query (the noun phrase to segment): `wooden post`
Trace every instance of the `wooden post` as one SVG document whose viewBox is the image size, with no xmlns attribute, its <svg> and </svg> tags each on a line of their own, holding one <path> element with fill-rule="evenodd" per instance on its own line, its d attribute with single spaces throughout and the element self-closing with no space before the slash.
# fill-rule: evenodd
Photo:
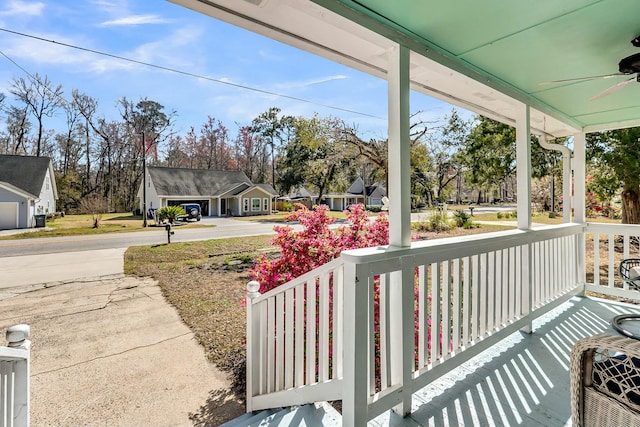
<svg viewBox="0 0 640 427">
<path fill-rule="evenodd" d="M 522 104 L 518 112 L 516 119 L 516 153 L 517 187 L 517 225 L 519 230 L 530 230 L 532 225 L 531 214 L 531 144 L 530 121 L 530 109 L 528 105 Z M 531 313 L 533 301 L 532 265 L 532 245 L 528 244 L 522 248 L 522 255 L 519 260 L 521 263 L 521 283 L 514 283 L 514 286 L 521 286 L 523 299 L 522 304 L 522 316 Z M 532 333 L 532 325 L 531 322 L 521 330 L 528 333 Z"/>
<path fill-rule="evenodd" d="M 30 333 L 30 327 L 24 324 L 20 324 L 8 328 L 6 334 L 6 338 L 9 348 L 17 350 L 22 353 L 18 359 L 14 359 L 12 371 L 14 375 L 13 386 L 13 405 L 10 409 L 11 418 L 8 425 L 23 426 L 29 426 L 30 420 L 30 349 L 31 343 L 29 339 Z M 0 395 L 2 395 L 4 401 L 4 390 L 0 390 Z"/>
<path fill-rule="evenodd" d="M 260 283 L 256 281 L 251 281 L 247 283 L 246 306 L 246 396 L 246 408 L 247 412 L 252 412 L 252 407 L 253 403 L 252 398 L 258 394 L 259 390 L 259 382 L 258 377 L 260 373 L 254 366 L 254 357 L 263 357 L 259 352 L 259 337 L 255 336 L 260 327 L 259 322 L 259 316 L 254 315 L 253 304 L 252 300 L 260 295 L 259 291 L 260 287 Z"/>
<path fill-rule="evenodd" d="M 392 202 L 389 207 L 389 241 L 391 246 L 404 247 L 411 247 L 411 204 L 410 163 L 410 125 L 409 121 L 410 99 L 410 49 L 401 45 L 397 45 L 389 52 L 388 83 L 388 118 L 389 124 L 388 163 L 389 183 L 388 194 Z M 413 272 L 401 271 L 390 273 L 390 299 L 389 314 L 390 336 L 390 374 L 392 385 L 403 385 L 402 403 L 393 410 L 403 416 L 409 415 L 411 408 L 411 373 L 405 372 L 413 366 L 405 360 L 413 355 L 413 346 L 406 345 L 409 335 L 413 341 L 413 320 L 409 326 L 406 321 L 407 313 L 413 314 L 413 299 L 407 302 L 405 287 L 410 288 L 413 293 Z"/>
<path fill-rule="evenodd" d="M 573 196 L 574 218 L 574 222 L 584 224 L 586 221 L 586 208 L 585 203 L 586 187 L 586 174 L 585 133 L 581 132 L 574 135 L 574 159 L 573 163 L 574 169 L 574 179 L 573 183 L 574 191 Z M 579 283 L 586 283 L 585 252 L 585 238 L 583 233 L 579 238 L 578 243 L 578 254 L 577 278 Z"/>
<path fill-rule="evenodd" d="M 343 367 L 344 371 L 343 388 L 343 404 L 342 421 L 344 427 L 357 427 L 366 425 L 368 420 L 368 399 L 369 391 L 368 387 L 369 339 L 367 327 L 368 323 L 368 308 L 369 298 L 368 294 L 369 276 L 358 271 L 358 266 L 353 262 L 345 259 L 344 268 L 344 342 L 343 346 L 344 352 Z M 361 273 L 363 277 L 359 277 Z"/>
</svg>

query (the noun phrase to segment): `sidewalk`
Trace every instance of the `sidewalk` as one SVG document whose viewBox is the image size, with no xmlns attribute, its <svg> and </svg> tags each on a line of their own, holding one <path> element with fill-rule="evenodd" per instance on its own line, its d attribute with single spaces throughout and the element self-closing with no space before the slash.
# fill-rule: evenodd
<svg viewBox="0 0 640 427">
<path fill-rule="evenodd" d="M 33 290 L 28 287 L 5 289 L 4 299 L 0 295 L 0 331 L 16 323 L 29 323 L 32 333 L 31 396 L 31 426 L 93 425 L 126 426 L 218 425 L 220 420 L 232 418 L 243 413 L 243 408 L 229 393 L 228 378 L 206 360 L 203 350 L 188 327 L 183 323 L 174 308 L 166 303 L 157 284 L 151 279 L 122 277 L 114 279 L 67 283 Z"/>
</svg>

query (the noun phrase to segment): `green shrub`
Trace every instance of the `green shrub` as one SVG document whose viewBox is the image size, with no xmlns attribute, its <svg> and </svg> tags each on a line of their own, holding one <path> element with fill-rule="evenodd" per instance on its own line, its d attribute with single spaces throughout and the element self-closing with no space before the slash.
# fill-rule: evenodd
<svg viewBox="0 0 640 427">
<path fill-rule="evenodd" d="M 283 202 L 282 206 L 282 210 L 285 212 L 293 212 L 295 208 L 293 204 L 289 202 Z"/>
<path fill-rule="evenodd" d="M 505 215 L 506 214 L 504 214 L 501 212 L 497 212 L 496 215 L 497 219 L 503 219 Z"/>
<path fill-rule="evenodd" d="M 163 222 L 167 221 L 172 224 L 173 224 L 178 217 L 185 214 L 185 210 L 180 206 L 167 206 L 159 208 L 156 212 L 156 217 L 158 221 Z"/>
<path fill-rule="evenodd" d="M 381 212 L 381 210 L 382 206 L 378 205 L 367 205 L 366 208 L 366 210 L 373 213 L 377 213 Z"/>
<path fill-rule="evenodd" d="M 449 223 L 447 214 L 445 210 L 441 209 L 437 209 L 433 211 L 433 212 L 429 220 L 427 221 L 429 225 L 430 231 L 441 232 L 449 230 L 452 227 Z"/>
</svg>

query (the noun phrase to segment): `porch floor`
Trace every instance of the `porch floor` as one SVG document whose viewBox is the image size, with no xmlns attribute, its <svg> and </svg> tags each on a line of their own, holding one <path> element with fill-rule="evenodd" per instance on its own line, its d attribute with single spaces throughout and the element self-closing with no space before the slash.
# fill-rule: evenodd
<svg viewBox="0 0 640 427">
<path fill-rule="evenodd" d="M 571 348 L 578 339 L 600 333 L 617 334 L 609 325 L 611 317 L 624 313 L 640 313 L 640 306 L 587 297 L 574 297 L 535 321 L 532 334 L 516 333 L 452 371 L 437 381 L 414 394 L 410 416 L 403 418 L 394 414 L 386 413 L 368 423 L 370 427 L 389 426 L 540 426 L 551 427 L 572 425 L 569 392 L 569 361 Z"/>
</svg>

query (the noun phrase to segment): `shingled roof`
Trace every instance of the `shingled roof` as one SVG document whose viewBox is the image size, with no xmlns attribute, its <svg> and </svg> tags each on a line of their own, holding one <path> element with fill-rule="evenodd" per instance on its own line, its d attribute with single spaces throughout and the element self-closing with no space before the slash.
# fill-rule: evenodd
<svg viewBox="0 0 640 427">
<path fill-rule="evenodd" d="M 205 197 L 218 196 L 228 191 L 236 185 L 242 184 L 253 185 L 244 172 L 240 171 L 228 171 L 158 167 L 148 167 L 148 173 L 155 187 L 157 194 L 161 196 L 200 196 Z"/>
<path fill-rule="evenodd" d="M 7 183 L 37 198 L 41 191 L 46 173 L 50 165 L 50 158 L 46 157 L 23 156 L 15 155 L 0 155 L 0 182 Z"/>
</svg>

